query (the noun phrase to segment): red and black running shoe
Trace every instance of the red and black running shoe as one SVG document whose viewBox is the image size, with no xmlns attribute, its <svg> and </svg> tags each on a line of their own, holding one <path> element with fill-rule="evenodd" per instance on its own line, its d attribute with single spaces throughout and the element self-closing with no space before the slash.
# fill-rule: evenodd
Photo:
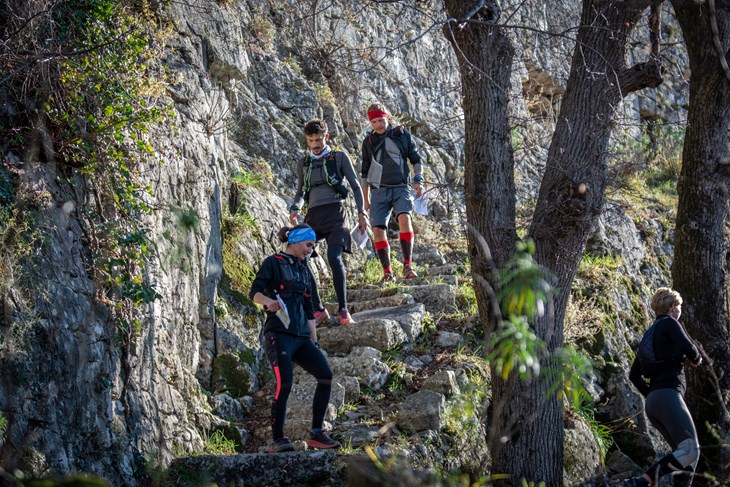
<svg viewBox="0 0 730 487">
<path fill-rule="evenodd" d="M 310 434 L 310 439 L 306 442 L 308 446 L 315 448 L 325 449 L 332 448 L 338 448 L 342 445 L 340 442 L 331 438 L 328 434 L 323 431 L 320 431 L 315 434 Z"/>
</svg>

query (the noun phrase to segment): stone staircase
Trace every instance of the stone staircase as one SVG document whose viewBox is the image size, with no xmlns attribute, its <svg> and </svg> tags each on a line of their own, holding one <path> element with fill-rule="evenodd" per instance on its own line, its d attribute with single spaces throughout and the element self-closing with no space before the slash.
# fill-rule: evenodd
<svg viewBox="0 0 730 487">
<path fill-rule="evenodd" d="M 363 390 L 380 391 L 391 377 L 392 369 L 383 356 L 383 352 L 399 347 L 406 348 L 422 336 L 424 320 L 427 312 L 434 313 L 454 309 L 456 301 L 454 285 L 443 283 L 447 280 L 457 283 L 459 278 L 454 274 L 440 275 L 441 270 L 456 271 L 455 266 L 445 266 L 444 258 L 437 249 L 421 245 L 422 252 L 416 257 L 423 267 L 429 269 L 435 264 L 434 269 L 425 276 L 410 280 L 399 280 L 393 285 L 382 287 L 376 285 L 354 286 L 348 290 L 348 305 L 355 323 L 344 327 L 336 325 L 336 317 L 328 326 L 320 327 L 318 333 L 321 347 L 326 353 L 334 375 L 333 386 L 329 409 L 325 418 L 335 434 L 344 443 L 356 448 L 363 445 L 349 434 L 346 426 L 337 422 L 337 413 L 349 405 L 355 405 L 360 401 Z M 289 399 L 285 433 L 291 438 L 307 438 L 311 423 L 311 399 L 317 382 L 302 370 L 297 370 L 292 393 Z M 336 303 L 327 303 L 333 317 L 336 311 Z"/>
<path fill-rule="evenodd" d="M 295 370 L 295 382 L 288 402 L 285 434 L 294 440 L 296 452 L 274 455 L 264 453 L 270 443 L 270 426 L 266 423 L 246 433 L 249 440 L 243 448 L 246 453 L 232 456 L 204 456 L 180 458 L 172 462 L 171 471 L 204 473 L 219 486 L 232 485 L 242 481 L 247 485 L 321 485 L 323 475 L 344 475 L 344 470 L 337 473 L 333 463 L 337 456 L 347 456 L 366 444 L 377 444 L 388 451 L 398 450 L 386 446 L 391 438 L 402 434 L 411 435 L 426 431 L 438 433 L 443 427 L 447 400 L 457 394 L 467 378 L 460 368 L 436 368 L 432 371 L 420 373 L 435 363 L 435 348 L 457 347 L 459 340 L 436 335 L 433 344 L 424 340 L 424 322 L 428 313 L 434 315 L 455 310 L 458 266 L 448 263 L 435 247 L 420 245 L 414 258 L 424 276 L 383 287 L 373 285 L 353 286 L 348 290 L 349 308 L 355 323 L 344 327 L 330 323 L 318 329 L 320 345 L 327 355 L 334 377 L 331 398 L 325 418 L 325 427 L 344 445 L 341 451 L 307 451 L 305 442 L 311 426 L 311 407 L 316 381 L 301 369 Z M 372 397 L 386 397 L 384 390 L 395 370 L 406 370 L 420 381 L 420 387 L 413 381 L 408 389 L 414 392 L 379 402 Z M 263 415 L 268 416 L 272 391 L 261 390 L 257 395 L 254 406 L 263 408 Z M 420 340 L 424 341 L 416 352 L 415 343 Z M 329 306 L 334 317 L 336 304 Z M 172 478 L 169 485 L 179 485 Z M 278 475 L 286 470 L 287 476 Z"/>
</svg>

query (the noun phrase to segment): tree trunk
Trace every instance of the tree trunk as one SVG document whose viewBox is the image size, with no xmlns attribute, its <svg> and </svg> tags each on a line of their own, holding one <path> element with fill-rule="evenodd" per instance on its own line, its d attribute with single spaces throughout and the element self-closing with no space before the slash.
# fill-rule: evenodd
<svg viewBox="0 0 730 487">
<path fill-rule="evenodd" d="M 517 237 L 515 227 L 515 211 L 516 201 L 514 177 L 514 162 L 508 118 L 511 67 L 514 55 L 512 43 L 502 30 L 492 25 L 499 15 L 499 7 L 493 2 L 488 2 L 471 17 L 476 23 L 451 22 L 444 27 L 444 34 L 451 43 L 458 58 L 461 76 L 465 129 L 465 188 L 467 217 L 469 222 L 485 240 L 491 253 L 491 259 L 486 259 L 474 233 L 469 234 L 469 248 L 473 273 L 488 278 L 493 266 L 499 267 L 513 254 Z M 463 20 L 480 1 L 446 0 L 446 4 L 450 17 Z M 488 296 L 484 293 L 479 300 L 480 316 L 489 316 L 486 306 Z"/>
<path fill-rule="evenodd" d="M 535 332 L 546 342 L 548 356 L 543 361 L 549 364 L 554 352 L 563 346 L 563 321 L 573 279 L 585 249 L 585 245 L 593 225 L 603 208 L 607 173 L 608 144 L 616 108 L 627 93 L 649 86 L 654 87 L 661 83 L 660 71 L 654 60 L 629 68 L 625 64 L 627 38 L 649 4 L 649 0 L 620 1 L 616 0 L 584 0 L 576 47 L 574 52 L 569 79 L 549 151 L 546 169 L 529 235 L 536 243 L 536 260 L 551 273 L 552 283 L 557 290 L 553 316 L 545 315 L 535 322 Z M 504 469 L 534 481 L 544 480 L 549 485 L 562 485 L 563 459 L 563 408 L 560 396 L 546 399 L 549 385 L 561 377 L 544 374 L 533 384 L 518 384 L 518 391 L 509 395 L 518 418 L 511 421 L 522 429 L 511 435 L 500 458 Z"/>
<path fill-rule="evenodd" d="M 702 367 L 688 371 L 688 403 L 696 421 L 702 449 L 703 466 L 720 475 L 730 460 L 730 451 L 725 437 L 716 438 L 711 431 L 712 425 L 727 434 L 728 428 L 727 405 L 720 394 L 727 396 L 730 386 L 730 308 L 728 293 L 728 245 L 724 230 L 727 220 L 730 195 L 730 162 L 728 158 L 728 126 L 730 122 L 730 71 L 722 66 L 718 48 L 713 41 L 719 42 L 719 49 L 725 58 L 730 42 L 730 3 L 716 2 L 716 13 L 711 11 L 707 2 L 698 4 L 695 0 L 671 0 L 683 33 L 690 61 L 690 102 L 684 143 L 682 168 L 678 184 L 678 204 L 676 226 L 675 254 L 672 270 L 674 287 L 684 298 L 683 321 L 689 333 L 704 349 L 714 366 L 705 363 Z M 713 35 L 712 18 L 718 23 L 718 33 Z"/>
<path fill-rule="evenodd" d="M 607 151 L 614 111 L 624 95 L 647 86 L 657 86 L 661 81 L 658 67 L 653 61 L 627 69 L 624 62 L 627 37 L 650 0 L 585 0 L 569 81 L 551 147 L 530 234 L 535 241 L 537 260 L 551 272 L 558 295 L 554 317 L 550 313 L 535 322 L 535 332 L 548 344 L 548 357 L 541 357 L 544 363 L 563 345 L 563 317 L 573 278 L 580 261 L 589 232 L 603 206 L 607 172 Z M 444 31 L 459 58 L 465 118 L 466 196 L 468 221 L 481 233 L 494 254 L 494 265 L 501 266 L 513 252 L 516 239 L 515 226 L 514 165 L 507 114 L 510 70 L 514 50 L 503 29 L 494 25 L 500 8 L 493 2 L 445 0 L 448 12 L 453 19 Z M 522 479 L 551 486 L 563 485 L 563 408 L 560 398 L 546 398 L 549 385 L 559 377 L 544 374 L 530 382 L 521 382 L 512 376 L 505 382 L 494 379 L 492 403 L 494 412 L 490 432 L 493 476 L 508 475 L 507 484 L 516 484 Z M 488 262 L 483 260 L 474 236 L 470 235 L 473 274 L 486 277 L 489 286 L 497 287 Z M 488 286 L 477 286 L 480 314 L 488 332 L 500 321 L 486 300 L 491 298 Z"/>
</svg>

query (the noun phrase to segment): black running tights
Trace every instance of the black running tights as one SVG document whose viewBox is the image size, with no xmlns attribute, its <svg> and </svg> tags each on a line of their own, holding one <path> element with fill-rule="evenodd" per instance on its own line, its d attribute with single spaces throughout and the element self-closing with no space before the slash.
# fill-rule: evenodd
<svg viewBox="0 0 730 487">
<path fill-rule="evenodd" d="M 317 383 L 313 400 L 313 406 L 312 429 L 321 428 L 329 401 L 331 390 L 332 373 L 326 358 L 318 347 L 313 343 L 309 337 L 290 335 L 285 333 L 267 332 L 264 337 L 266 352 L 274 373 L 276 385 L 271 412 L 271 419 L 273 439 L 276 440 L 284 436 L 284 425 L 287 401 L 292 388 L 293 380 L 293 363 L 297 364 L 317 379 Z"/>
</svg>

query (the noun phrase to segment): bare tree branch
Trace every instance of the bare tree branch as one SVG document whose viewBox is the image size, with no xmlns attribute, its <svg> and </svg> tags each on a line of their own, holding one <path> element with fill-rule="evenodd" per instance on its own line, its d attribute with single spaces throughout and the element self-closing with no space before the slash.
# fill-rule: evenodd
<svg viewBox="0 0 730 487">
<path fill-rule="evenodd" d="M 619 88 L 623 97 L 627 96 L 630 93 L 646 88 L 656 88 L 663 82 L 662 71 L 661 67 L 658 62 L 656 57 L 653 56 L 649 61 L 637 64 L 619 73 L 618 76 Z"/>
<path fill-rule="evenodd" d="M 720 63 L 725 73 L 726 78 L 730 81 L 730 67 L 727 62 L 726 55 L 720 42 L 715 1 L 716 0 L 708 0 L 708 4 L 710 13 L 710 22 L 713 38 L 713 43 L 720 59 Z"/>
</svg>

